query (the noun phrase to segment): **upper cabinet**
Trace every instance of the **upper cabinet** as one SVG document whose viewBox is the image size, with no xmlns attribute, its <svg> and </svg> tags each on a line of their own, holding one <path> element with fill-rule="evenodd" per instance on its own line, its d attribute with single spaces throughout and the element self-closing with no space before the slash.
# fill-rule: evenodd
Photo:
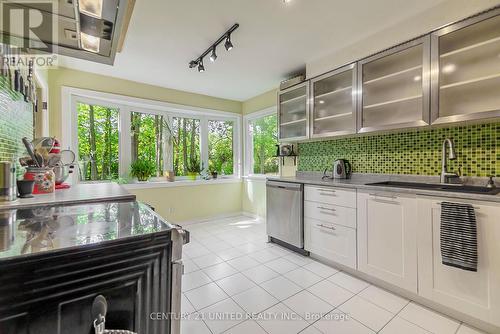
<svg viewBox="0 0 500 334">
<path fill-rule="evenodd" d="M 356 132 L 356 125 L 355 108 L 356 102 L 355 98 L 356 84 L 356 64 L 349 65 L 311 80 L 311 99 L 310 103 L 311 111 L 311 118 L 310 133 L 312 138 L 341 135 L 352 134 Z"/>
<path fill-rule="evenodd" d="M 440 29 L 421 37 L 335 70 L 278 93 L 280 141 L 291 141 L 377 131 L 394 130 L 465 121 L 476 121 L 500 117 L 500 7 Z"/>
<path fill-rule="evenodd" d="M 358 99 L 358 118 L 357 122 L 358 132 L 366 132 L 409 127 L 424 126 L 429 124 L 429 105 L 430 81 L 429 77 L 430 61 L 430 38 L 427 36 L 370 57 L 359 62 L 358 83 L 359 92 Z"/>
<path fill-rule="evenodd" d="M 278 97 L 278 111 L 279 133 L 279 139 L 282 141 L 290 141 L 307 139 L 309 135 L 308 105 L 309 87 L 309 82 L 305 82 L 298 85 L 293 86 L 285 90 L 279 92 Z"/>
<path fill-rule="evenodd" d="M 435 124 L 500 117 L 500 15 L 500 11 L 496 10 L 441 29 L 432 34 L 432 122 Z"/>
</svg>

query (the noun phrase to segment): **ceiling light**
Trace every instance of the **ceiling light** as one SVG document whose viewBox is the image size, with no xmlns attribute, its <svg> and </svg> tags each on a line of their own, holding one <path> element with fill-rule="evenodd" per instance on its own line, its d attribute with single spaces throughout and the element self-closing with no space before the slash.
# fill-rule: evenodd
<svg viewBox="0 0 500 334">
<path fill-rule="evenodd" d="M 319 100 L 319 104 L 323 104 L 326 102 L 323 100 Z"/>
<path fill-rule="evenodd" d="M 449 74 L 455 71 L 456 69 L 456 65 L 454 64 L 448 64 L 442 67 L 442 73 Z"/>
<path fill-rule="evenodd" d="M 233 47 L 231 40 L 231 36 L 232 32 L 239 28 L 239 24 L 236 23 L 228 30 L 222 35 L 207 49 L 198 57 L 193 60 L 189 61 L 189 68 L 193 68 L 198 67 L 199 72 L 204 72 L 205 70 L 203 62 L 203 59 L 210 58 L 211 62 L 215 62 L 217 58 L 217 47 L 225 41 L 224 45 L 227 51 L 231 50 Z"/>
<path fill-rule="evenodd" d="M 292 0 L 283 0 L 283 3 L 286 4 L 290 3 Z"/>
<path fill-rule="evenodd" d="M 212 50 L 212 54 L 210 55 L 210 59 L 212 62 L 216 62 L 215 61 L 217 58 L 216 51 L 216 47 L 214 46 Z"/>
<path fill-rule="evenodd" d="M 198 67 L 198 71 L 200 72 L 204 72 L 205 70 L 203 63 L 203 62 L 202 58 L 199 62 Z"/>
<path fill-rule="evenodd" d="M 86 14 L 99 18 L 102 18 L 102 14 L 103 0 L 78 0 L 79 6 L 79 11 Z"/>
<path fill-rule="evenodd" d="M 421 80 L 422 79 L 420 75 L 418 75 L 414 77 L 413 80 L 417 82 Z"/>
<path fill-rule="evenodd" d="M 198 61 L 193 60 L 193 62 L 192 60 L 189 64 L 189 68 L 193 68 L 197 66 L 198 65 Z"/>
<path fill-rule="evenodd" d="M 225 46 L 226 50 L 229 51 L 233 49 L 233 45 L 231 41 L 230 35 L 228 35 L 226 39 Z"/>
<path fill-rule="evenodd" d="M 100 38 L 95 36 L 89 35 L 83 32 L 80 32 L 80 36 L 81 44 L 82 49 L 95 53 L 99 53 L 100 43 Z"/>
</svg>

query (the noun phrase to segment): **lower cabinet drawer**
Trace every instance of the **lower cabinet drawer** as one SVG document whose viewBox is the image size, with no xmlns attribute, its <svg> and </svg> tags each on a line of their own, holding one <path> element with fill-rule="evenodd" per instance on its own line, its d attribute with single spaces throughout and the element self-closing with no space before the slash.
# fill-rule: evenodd
<svg viewBox="0 0 500 334">
<path fill-rule="evenodd" d="M 334 224 L 329 224 L 319 220 L 309 218 L 305 218 L 304 225 L 304 229 L 305 249 L 312 253 L 323 257 L 327 259 L 347 266 L 356 270 L 356 254 L 357 249 L 356 240 L 356 229 Z"/>
<path fill-rule="evenodd" d="M 356 209 L 326 204 L 307 201 L 304 201 L 304 217 L 323 221 L 332 224 L 340 225 L 353 228 L 356 228 Z"/>
</svg>

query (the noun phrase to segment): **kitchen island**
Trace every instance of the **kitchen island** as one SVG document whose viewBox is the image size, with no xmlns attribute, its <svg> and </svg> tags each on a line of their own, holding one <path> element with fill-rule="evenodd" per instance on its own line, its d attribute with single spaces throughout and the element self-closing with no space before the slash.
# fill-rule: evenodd
<svg viewBox="0 0 500 334">
<path fill-rule="evenodd" d="M 119 185 L 99 185 L 99 192 L 91 199 L 92 193 L 86 185 L 78 186 L 64 194 L 53 194 L 53 198 L 62 198 L 61 202 L 48 202 L 49 195 L 33 198 L 27 203 L 23 199 L 11 206 L 3 205 L 0 209 L 0 334 L 43 333 L 94 333 L 94 321 L 100 314 L 95 301 L 104 296 L 107 304 L 105 328 L 128 330 L 139 333 L 178 333 L 178 320 L 163 316 L 162 321 L 153 321 L 150 314 L 168 315 L 180 310 L 180 276 L 182 272 L 181 255 L 184 231 L 166 222 L 146 205 L 139 203 Z"/>
</svg>

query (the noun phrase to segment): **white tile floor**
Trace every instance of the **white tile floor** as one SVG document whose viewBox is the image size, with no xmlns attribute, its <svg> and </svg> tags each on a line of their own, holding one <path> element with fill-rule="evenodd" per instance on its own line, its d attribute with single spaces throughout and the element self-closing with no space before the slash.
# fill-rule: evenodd
<svg viewBox="0 0 500 334">
<path fill-rule="evenodd" d="M 320 333 L 351 334 L 373 333 L 392 334 L 477 334 L 481 332 L 446 316 L 438 313 L 307 257 L 302 256 L 267 241 L 264 222 L 246 217 L 235 217 L 187 226 L 191 234 L 191 241 L 184 249 L 184 264 L 182 310 L 185 319 L 181 323 L 181 334 L 213 334 L 224 333 L 247 334 L 316 334 Z"/>
</svg>

